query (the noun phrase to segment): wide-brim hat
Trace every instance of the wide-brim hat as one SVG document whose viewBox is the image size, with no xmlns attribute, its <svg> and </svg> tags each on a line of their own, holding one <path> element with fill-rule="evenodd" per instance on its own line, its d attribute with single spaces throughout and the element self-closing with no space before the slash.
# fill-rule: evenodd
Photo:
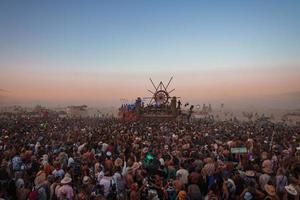
<svg viewBox="0 0 300 200">
<path fill-rule="evenodd" d="M 84 185 L 88 184 L 90 181 L 90 177 L 86 176 L 84 176 L 82 182 Z"/>
<path fill-rule="evenodd" d="M 296 196 L 298 195 L 298 193 L 294 186 L 291 184 L 287 186 L 285 186 L 285 190 L 291 195 Z"/>
<path fill-rule="evenodd" d="M 71 177 L 71 175 L 67 172 L 64 177 L 72 178 Z"/>
<path fill-rule="evenodd" d="M 72 182 L 72 178 L 71 178 L 67 176 L 68 177 L 64 177 L 61 181 L 61 184 L 67 184 L 71 182 Z"/>
<path fill-rule="evenodd" d="M 272 185 L 266 184 L 264 187 L 265 190 L 269 195 L 274 196 L 276 195 L 276 191 L 274 186 Z"/>
<path fill-rule="evenodd" d="M 255 176 L 255 172 L 252 170 L 247 170 L 245 173 L 246 176 L 249 177 L 254 177 Z"/>
</svg>

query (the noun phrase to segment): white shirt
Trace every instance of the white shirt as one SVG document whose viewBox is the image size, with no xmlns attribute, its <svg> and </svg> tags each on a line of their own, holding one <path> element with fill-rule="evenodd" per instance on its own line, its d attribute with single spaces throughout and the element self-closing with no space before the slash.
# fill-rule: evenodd
<svg viewBox="0 0 300 200">
<path fill-rule="evenodd" d="M 100 182 L 104 176 L 104 172 L 102 171 L 101 171 L 98 173 L 97 180 L 100 185 Z"/>
<path fill-rule="evenodd" d="M 98 183 L 104 187 L 104 196 L 106 197 L 109 193 L 110 187 L 112 183 L 113 185 L 112 181 L 113 183 L 112 177 L 110 177 L 104 176 L 100 181 L 100 183 Z"/>
</svg>

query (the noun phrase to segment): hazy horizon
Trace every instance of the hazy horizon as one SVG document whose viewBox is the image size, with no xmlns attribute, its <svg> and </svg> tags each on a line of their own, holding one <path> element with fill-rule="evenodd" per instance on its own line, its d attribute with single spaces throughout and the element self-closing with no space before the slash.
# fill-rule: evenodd
<svg viewBox="0 0 300 200">
<path fill-rule="evenodd" d="M 41 104 L 54 106 L 76 104 L 118 106 L 123 102 L 119 99 L 127 99 L 130 103 L 137 97 L 144 97 L 152 95 L 146 91 L 151 88 L 150 77 L 157 83 L 160 81 L 167 82 L 171 76 L 175 77 L 169 89 L 177 88 L 172 94 L 179 96 L 186 102 L 196 104 L 211 103 L 217 105 L 222 103 L 247 107 L 255 106 L 275 108 L 300 109 L 300 1 L 242 1 L 218 2 L 196 1 L 183 2 L 177 1 L 136 1 L 130 2 L 116 1 L 112 2 L 82 1 L 71 2 L 53 1 L 0 1 L 0 25 L 1 29 L 0 42 L 0 106 L 16 104 L 27 105 Z"/>
</svg>

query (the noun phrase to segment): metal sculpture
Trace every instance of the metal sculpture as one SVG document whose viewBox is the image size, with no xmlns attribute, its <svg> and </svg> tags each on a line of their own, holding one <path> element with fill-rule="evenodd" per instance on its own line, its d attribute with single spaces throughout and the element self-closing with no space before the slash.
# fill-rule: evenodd
<svg viewBox="0 0 300 200">
<path fill-rule="evenodd" d="M 155 103 L 155 105 L 164 105 L 168 104 L 170 99 L 170 95 L 175 89 L 168 91 L 168 88 L 173 78 L 174 77 L 171 77 L 167 85 L 165 86 L 163 82 L 161 80 L 160 83 L 156 86 L 150 77 L 150 82 L 151 82 L 155 90 L 153 91 L 152 91 L 148 89 L 149 92 L 153 95 L 150 99 L 149 105 Z"/>
</svg>

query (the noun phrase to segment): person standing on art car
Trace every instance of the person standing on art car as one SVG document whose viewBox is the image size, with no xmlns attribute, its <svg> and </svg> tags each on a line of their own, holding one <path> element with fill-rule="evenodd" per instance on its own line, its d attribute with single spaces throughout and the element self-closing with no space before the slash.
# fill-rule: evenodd
<svg viewBox="0 0 300 200">
<path fill-rule="evenodd" d="M 180 102 L 182 101 L 178 100 L 177 105 L 177 109 L 180 110 L 181 108 L 182 103 Z"/>
<path fill-rule="evenodd" d="M 194 105 L 191 105 L 189 110 L 188 117 L 188 121 L 191 122 L 191 118 L 193 111 Z"/>
</svg>

